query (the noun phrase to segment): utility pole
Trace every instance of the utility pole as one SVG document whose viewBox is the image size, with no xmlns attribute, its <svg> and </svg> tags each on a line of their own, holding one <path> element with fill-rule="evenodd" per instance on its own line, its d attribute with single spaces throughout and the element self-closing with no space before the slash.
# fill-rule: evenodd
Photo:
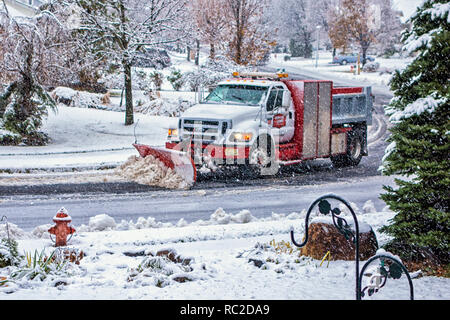
<svg viewBox="0 0 450 320">
<path fill-rule="evenodd" d="M 319 51 L 319 39 L 321 26 L 319 25 L 316 27 L 317 31 L 317 41 L 316 60 L 315 65 L 316 69 L 318 67 Z"/>
</svg>

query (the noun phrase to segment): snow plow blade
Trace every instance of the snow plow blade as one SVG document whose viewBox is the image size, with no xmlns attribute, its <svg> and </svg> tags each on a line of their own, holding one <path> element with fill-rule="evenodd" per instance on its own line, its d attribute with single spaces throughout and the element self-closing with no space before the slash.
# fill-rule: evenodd
<svg viewBox="0 0 450 320">
<path fill-rule="evenodd" d="M 152 147 L 147 145 L 137 144 L 133 144 L 139 153 L 141 157 L 145 158 L 149 155 L 151 155 L 159 160 L 167 167 L 172 169 L 180 176 L 190 185 L 194 184 L 197 178 L 196 168 L 191 157 L 184 152 L 168 149 L 160 147 Z"/>
</svg>

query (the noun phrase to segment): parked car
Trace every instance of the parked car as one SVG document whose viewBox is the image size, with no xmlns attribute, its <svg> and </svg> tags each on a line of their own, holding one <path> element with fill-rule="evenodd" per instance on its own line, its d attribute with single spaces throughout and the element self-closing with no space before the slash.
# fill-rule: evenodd
<svg viewBox="0 0 450 320">
<path fill-rule="evenodd" d="M 145 51 L 138 54 L 133 61 L 133 66 L 145 68 L 152 68 L 161 69 L 171 66 L 171 60 L 166 50 L 157 48 L 151 48 L 143 50 Z"/>
<path fill-rule="evenodd" d="M 333 59 L 333 63 L 342 64 L 340 65 L 345 65 L 349 63 L 357 63 L 358 55 L 358 53 L 350 53 L 352 54 L 342 55 L 336 55 Z M 375 58 L 370 56 L 366 56 L 366 60 L 372 62 L 376 59 Z M 362 62 L 362 54 L 360 57 L 360 58 Z"/>
</svg>

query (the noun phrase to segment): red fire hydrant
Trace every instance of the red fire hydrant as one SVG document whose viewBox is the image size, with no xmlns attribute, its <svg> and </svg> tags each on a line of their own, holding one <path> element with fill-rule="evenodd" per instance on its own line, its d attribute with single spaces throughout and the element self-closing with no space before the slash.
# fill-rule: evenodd
<svg viewBox="0 0 450 320">
<path fill-rule="evenodd" d="M 55 221 L 55 226 L 51 227 L 48 231 L 50 234 L 54 234 L 56 238 L 55 243 L 55 247 L 63 246 L 67 246 L 67 236 L 73 234 L 76 230 L 72 227 L 68 225 L 72 220 L 67 211 L 63 206 L 57 213 L 53 218 L 54 223 Z"/>
</svg>

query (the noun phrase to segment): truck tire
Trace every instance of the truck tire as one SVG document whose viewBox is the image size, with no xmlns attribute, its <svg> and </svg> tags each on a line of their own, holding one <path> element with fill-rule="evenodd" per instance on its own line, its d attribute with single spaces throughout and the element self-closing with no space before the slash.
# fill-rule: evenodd
<svg viewBox="0 0 450 320">
<path fill-rule="evenodd" d="M 348 61 L 347 63 L 347 60 L 342 60 L 341 65 L 347 65 Z"/>
<path fill-rule="evenodd" d="M 363 138 L 361 133 L 357 130 L 348 133 L 347 138 L 347 149 L 345 154 L 331 157 L 332 162 L 334 167 L 339 168 L 351 166 L 357 166 L 360 162 L 362 158 L 363 154 Z"/>
<path fill-rule="evenodd" d="M 272 175 L 277 174 L 279 170 L 279 166 L 275 158 L 275 147 L 273 141 L 269 136 L 263 136 L 258 138 L 257 140 L 250 149 L 248 162 L 249 166 L 250 173 L 255 176 Z"/>
</svg>

